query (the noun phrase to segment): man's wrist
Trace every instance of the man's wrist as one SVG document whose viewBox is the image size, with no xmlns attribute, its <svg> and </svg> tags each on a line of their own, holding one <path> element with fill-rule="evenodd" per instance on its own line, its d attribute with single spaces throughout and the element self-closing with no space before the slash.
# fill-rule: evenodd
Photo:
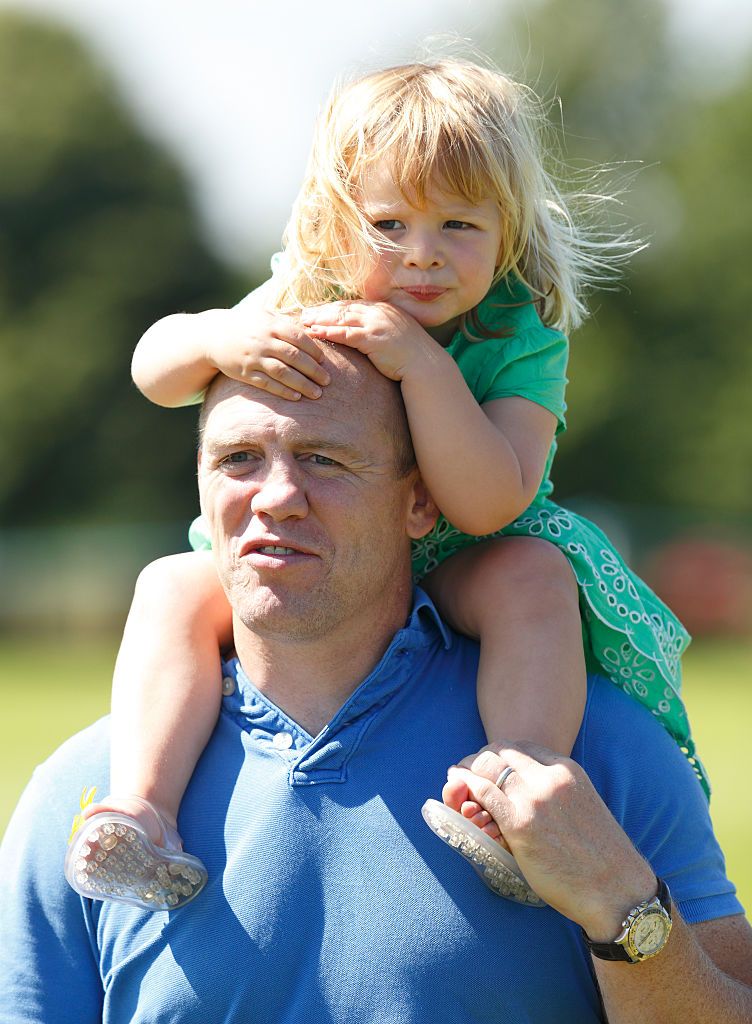
<svg viewBox="0 0 752 1024">
<path fill-rule="evenodd" d="M 644 863 L 644 870 L 635 873 L 633 878 L 621 876 L 618 887 L 612 883 L 604 894 L 599 906 L 577 922 L 590 940 L 598 943 L 612 941 L 619 932 L 625 918 L 635 906 L 654 897 L 657 893 L 658 885 L 655 874 L 648 865 Z"/>
<path fill-rule="evenodd" d="M 668 942 L 672 927 L 672 901 L 667 885 L 662 879 L 656 879 L 656 895 L 635 905 L 622 921 L 619 933 L 609 941 L 603 942 L 595 941 L 583 930 L 583 939 L 591 954 L 596 958 L 601 960 L 634 964 L 640 963 L 657 955 L 663 950 Z"/>
</svg>

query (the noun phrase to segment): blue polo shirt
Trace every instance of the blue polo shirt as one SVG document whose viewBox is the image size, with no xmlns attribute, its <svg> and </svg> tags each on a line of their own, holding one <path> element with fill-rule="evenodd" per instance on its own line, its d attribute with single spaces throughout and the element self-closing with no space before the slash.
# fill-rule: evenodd
<svg viewBox="0 0 752 1024">
<path fill-rule="evenodd" d="M 591 966 L 577 927 L 551 909 L 524 908 L 492 895 L 466 863 L 431 833 L 420 816 L 424 799 L 439 795 L 448 765 L 484 744 L 475 696 L 478 646 L 445 630 L 426 596 L 418 591 L 409 623 L 399 632 L 376 668 L 317 737 L 310 736 L 256 689 L 236 662 L 226 667 L 226 695 L 218 725 L 193 777 L 179 817 L 186 848 L 203 859 L 209 872 L 209 886 L 192 904 L 170 914 L 81 899 L 63 880 L 62 865 L 70 822 L 84 784 L 107 790 L 108 725 L 104 719 L 71 739 L 36 771 L 9 827 L 0 857 L 0 1023 L 30 1024 L 267 1022 L 273 1024 L 463 1024 L 528 1021 L 585 1024 L 601 1019 Z M 713 835 L 704 796 L 682 754 L 649 713 L 604 680 L 593 679 L 575 754 L 624 828 L 668 885 L 686 920 L 694 922 L 742 912 Z"/>
</svg>

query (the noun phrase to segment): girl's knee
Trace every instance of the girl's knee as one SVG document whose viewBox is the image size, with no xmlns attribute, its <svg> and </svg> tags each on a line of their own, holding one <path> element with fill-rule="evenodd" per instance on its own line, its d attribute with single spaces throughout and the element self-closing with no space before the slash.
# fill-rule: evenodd
<svg viewBox="0 0 752 1024">
<path fill-rule="evenodd" d="M 136 582 L 133 604 L 142 608 L 153 607 L 160 609 L 179 602 L 185 604 L 195 592 L 206 572 L 205 560 L 202 553 L 189 552 L 161 557 L 144 567 L 140 572 Z"/>
<path fill-rule="evenodd" d="M 569 598 L 578 602 L 578 590 L 572 567 L 563 552 L 553 544 L 537 538 L 519 537 L 503 537 L 488 542 L 487 550 L 483 552 L 482 559 L 490 577 L 496 580 L 499 586 L 508 589 L 513 588 L 518 595 L 531 591 L 538 595 L 545 590 L 560 601 Z"/>
</svg>

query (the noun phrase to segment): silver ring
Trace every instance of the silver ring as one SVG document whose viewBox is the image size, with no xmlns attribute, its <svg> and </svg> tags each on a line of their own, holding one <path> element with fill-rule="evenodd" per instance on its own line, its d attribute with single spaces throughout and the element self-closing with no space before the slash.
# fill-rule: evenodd
<svg viewBox="0 0 752 1024">
<path fill-rule="evenodd" d="M 510 766 L 506 766 L 502 771 L 496 781 L 495 786 L 500 789 L 501 789 L 504 783 L 510 775 L 514 772 L 514 768 Z"/>
</svg>

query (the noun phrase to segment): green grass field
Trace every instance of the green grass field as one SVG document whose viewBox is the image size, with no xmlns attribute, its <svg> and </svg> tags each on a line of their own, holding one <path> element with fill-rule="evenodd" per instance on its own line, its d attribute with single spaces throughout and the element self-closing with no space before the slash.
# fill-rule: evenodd
<svg viewBox="0 0 752 1024">
<path fill-rule="evenodd" d="M 116 642 L 101 642 L 66 646 L 11 642 L 0 643 L 0 832 L 4 830 L 13 808 L 34 766 L 44 759 L 63 739 L 107 712 L 110 681 Z M 746 777 L 746 728 L 752 726 L 752 644 L 694 644 L 685 661 L 685 691 L 698 749 L 710 774 L 714 790 L 711 808 L 717 833 L 726 853 L 729 872 L 749 913 L 752 906 L 752 788 Z"/>
</svg>

